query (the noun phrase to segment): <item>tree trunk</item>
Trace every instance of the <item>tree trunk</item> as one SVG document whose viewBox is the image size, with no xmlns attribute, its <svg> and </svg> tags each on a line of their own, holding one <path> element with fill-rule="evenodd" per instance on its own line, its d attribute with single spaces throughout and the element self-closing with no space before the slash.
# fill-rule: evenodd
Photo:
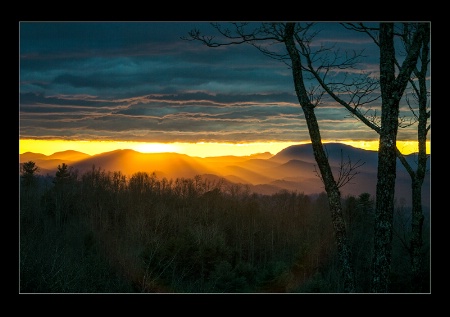
<svg viewBox="0 0 450 317">
<path fill-rule="evenodd" d="M 411 251 L 412 282 L 412 292 L 418 292 L 422 291 L 423 280 L 422 267 L 422 247 L 423 243 L 422 236 L 422 231 L 424 218 L 422 210 L 421 195 L 421 190 L 422 186 L 420 181 L 415 177 L 412 182 L 412 199 L 413 203 L 412 210 L 412 234 L 410 243 Z"/>
<path fill-rule="evenodd" d="M 376 190 L 376 199 L 374 241 L 373 270 L 373 283 L 372 288 L 373 292 L 388 292 L 391 259 L 392 223 L 394 208 L 395 178 L 396 180 L 396 141 L 398 125 L 398 120 L 399 104 L 391 96 L 395 79 L 395 59 L 393 23 L 382 23 L 380 27 L 380 81 L 382 94 L 381 125 L 378 155 L 378 176 Z"/>
<path fill-rule="evenodd" d="M 355 292 L 354 281 L 353 267 L 351 263 L 351 252 L 348 244 L 340 197 L 340 192 L 335 181 L 325 152 L 321 140 L 320 131 L 314 110 L 314 106 L 309 99 L 303 80 L 302 69 L 300 57 L 296 48 L 293 35 L 295 26 L 295 23 L 287 23 L 286 28 L 285 44 L 292 62 L 292 67 L 295 90 L 300 104 L 304 113 L 313 149 L 315 159 L 318 165 L 325 187 L 328 197 L 333 227 L 338 250 L 338 253 L 342 268 L 342 272 L 344 283 L 344 292 Z"/>
<path fill-rule="evenodd" d="M 379 38 L 380 50 L 380 82 L 382 102 L 381 109 L 381 124 L 378 155 L 378 170 L 376 192 L 373 267 L 372 292 L 389 292 L 389 278 L 391 261 L 392 237 L 392 222 L 394 210 L 394 202 L 396 171 L 396 159 L 397 151 L 396 146 L 398 126 L 399 104 L 412 72 L 416 66 L 421 46 L 421 40 L 423 29 L 417 32 L 396 79 L 395 72 L 394 23 L 380 23 L 380 34 Z"/>
<path fill-rule="evenodd" d="M 427 123 L 429 116 L 427 109 L 427 103 L 428 97 L 426 85 L 426 75 L 428 64 L 430 30 L 430 26 L 427 22 L 424 26 L 424 31 L 422 53 L 422 64 L 421 71 L 417 74 L 419 85 L 419 103 L 418 144 L 419 148 L 417 169 L 415 174 L 411 174 L 412 184 L 412 220 L 411 255 L 413 291 L 418 292 L 426 291 L 423 289 L 422 256 L 421 252 L 423 243 L 422 233 L 424 217 L 422 207 L 422 195 L 421 190 L 426 171 L 426 164 L 427 160 L 426 149 Z"/>
</svg>

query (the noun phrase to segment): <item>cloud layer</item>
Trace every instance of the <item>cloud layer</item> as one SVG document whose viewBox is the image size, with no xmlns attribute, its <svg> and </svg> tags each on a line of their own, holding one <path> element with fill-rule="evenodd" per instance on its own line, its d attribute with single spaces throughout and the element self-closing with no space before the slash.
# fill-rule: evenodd
<svg viewBox="0 0 450 317">
<path fill-rule="evenodd" d="M 20 27 L 20 138 L 110 140 L 164 142 L 247 142 L 272 141 L 303 141 L 309 139 L 302 111 L 294 92 L 291 70 L 286 64 L 265 56 L 255 48 L 247 45 L 208 48 L 199 43 L 180 39 L 195 27 L 210 33 L 213 28 L 206 22 L 182 22 L 111 23 L 99 22 L 21 22 Z M 353 118 L 339 105 L 324 99 L 317 112 L 323 139 L 361 140 L 377 139 L 377 135 Z M 374 43 L 359 34 L 346 30 L 337 23 L 325 23 L 318 25 L 322 30 L 315 45 L 336 43 L 345 48 L 358 50 L 364 48 L 368 57 L 361 66 L 368 71 L 377 71 L 377 51 Z M 415 139 L 415 129 L 400 129 L 403 139 Z M 404 105 L 405 115 L 409 111 Z"/>
</svg>

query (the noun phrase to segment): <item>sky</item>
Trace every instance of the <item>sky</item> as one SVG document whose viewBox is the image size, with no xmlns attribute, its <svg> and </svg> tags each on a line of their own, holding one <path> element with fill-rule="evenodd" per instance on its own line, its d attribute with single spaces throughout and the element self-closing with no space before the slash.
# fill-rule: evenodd
<svg viewBox="0 0 450 317">
<path fill-rule="evenodd" d="M 48 155 L 65 150 L 77 150 L 91 155 L 120 148 L 130 148 L 143 152 L 176 152 L 199 156 L 238 155 L 267 152 L 274 154 L 291 145 L 310 142 L 305 119 L 295 94 L 291 70 L 284 62 L 266 56 L 250 45 L 238 45 L 210 48 L 197 41 L 183 40 L 191 29 L 200 29 L 206 34 L 213 34 L 213 27 L 205 21 L 192 22 L 33 22 L 21 21 L 19 27 L 19 91 L 19 152 L 36 152 Z M 372 150 L 378 149 L 378 135 L 353 117 L 342 107 L 325 99 L 316 110 L 323 142 L 341 142 Z M 379 53 L 373 41 L 363 34 L 346 30 L 338 22 L 326 22 L 315 25 L 320 32 L 315 38 L 313 47 L 334 45 L 342 49 L 364 50 L 365 56 L 357 66 L 362 70 L 377 74 Z M 405 153 L 416 151 L 417 125 L 399 130 L 399 149 Z M 403 102 L 401 115 L 411 116 L 407 104 Z"/>
</svg>

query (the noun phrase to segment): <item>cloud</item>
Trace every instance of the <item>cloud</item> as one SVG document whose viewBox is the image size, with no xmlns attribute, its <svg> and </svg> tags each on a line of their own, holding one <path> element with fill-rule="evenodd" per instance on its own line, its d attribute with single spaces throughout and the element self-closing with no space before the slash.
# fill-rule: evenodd
<svg viewBox="0 0 450 317">
<path fill-rule="evenodd" d="M 291 69 L 281 61 L 269 58 L 250 45 L 227 46 L 213 49 L 196 42 L 179 39 L 194 28 L 201 28 L 207 35 L 212 29 L 207 22 L 136 22 L 132 23 L 96 22 L 25 22 L 20 24 L 20 138 L 58 138 L 143 141 L 153 142 L 188 141 L 212 141 L 245 142 L 270 140 L 289 141 L 310 140 L 302 111 L 295 93 Z M 330 98 L 324 98 L 316 110 L 323 138 L 344 139 L 366 138 L 375 139 L 374 132 L 349 116 L 348 112 Z M 362 34 L 350 34 L 337 24 L 324 24 L 325 29 L 318 35 L 319 45 L 335 43 L 345 49 L 368 48 L 367 56 L 358 66 L 376 75 L 378 71 L 377 51 Z M 338 71 L 328 74 L 331 80 L 341 80 L 342 73 Z M 364 108 L 379 110 L 379 103 L 374 103 Z M 401 114 L 408 114 L 408 108 L 403 105 Z M 361 74 L 358 68 L 346 73 Z M 402 135 L 413 135 L 405 130 Z"/>
</svg>

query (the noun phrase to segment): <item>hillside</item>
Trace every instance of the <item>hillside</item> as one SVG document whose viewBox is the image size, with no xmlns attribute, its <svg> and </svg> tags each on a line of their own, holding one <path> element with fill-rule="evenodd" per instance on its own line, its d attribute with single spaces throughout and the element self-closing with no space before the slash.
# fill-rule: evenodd
<svg viewBox="0 0 450 317">
<path fill-rule="evenodd" d="M 93 166 L 108 171 L 120 171 L 129 177 L 136 172 L 156 173 L 158 177 L 164 177 L 168 179 L 185 178 L 191 178 L 197 175 L 210 175 L 226 180 L 231 183 L 248 185 L 252 192 L 264 194 L 272 194 L 283 189 L 308 194 L 316 194 L 324 191 L 323 185 L 317 175 L 318 171 L 310 143 L 291 146 L 272 156 L 269 152 L 250 156 L 226 156 L 201 158 L 175 153 L 143 153 L 132 150 L 117 150 L 92 156 L 76 151 L 57 152 L 49 156 L 30 152 L 20 155 L 20 162 L 32 160 L 39 166 L 43 175 L 55 173 L 58 165 L 65 163 L 82 173 L 91 170 Z M 341 162 L 360 165 L 353 180 L 341 189 L 342 196 L 351 195 L 357 196 L 366 191 L 375 197 L 378 154 L 374 151 L 363 150 L 339 143 L 329 143 L 325 146 L 334 175 L 338 178 Z M 398 200 L 404 200 L 407 205 L 411 204 L 410 189 L 410 177 L 399 160 L 396 187 L 396 196 Z M 430 174 L 428 173 L 423 185 L 423 202 L 428 205 L 430 201 Z M 415 169 L 415 155 L 411 154 L 405 157 Z M 430 168 L 430 160 L 428 160 L 428 171 Z"/>
</svg>

